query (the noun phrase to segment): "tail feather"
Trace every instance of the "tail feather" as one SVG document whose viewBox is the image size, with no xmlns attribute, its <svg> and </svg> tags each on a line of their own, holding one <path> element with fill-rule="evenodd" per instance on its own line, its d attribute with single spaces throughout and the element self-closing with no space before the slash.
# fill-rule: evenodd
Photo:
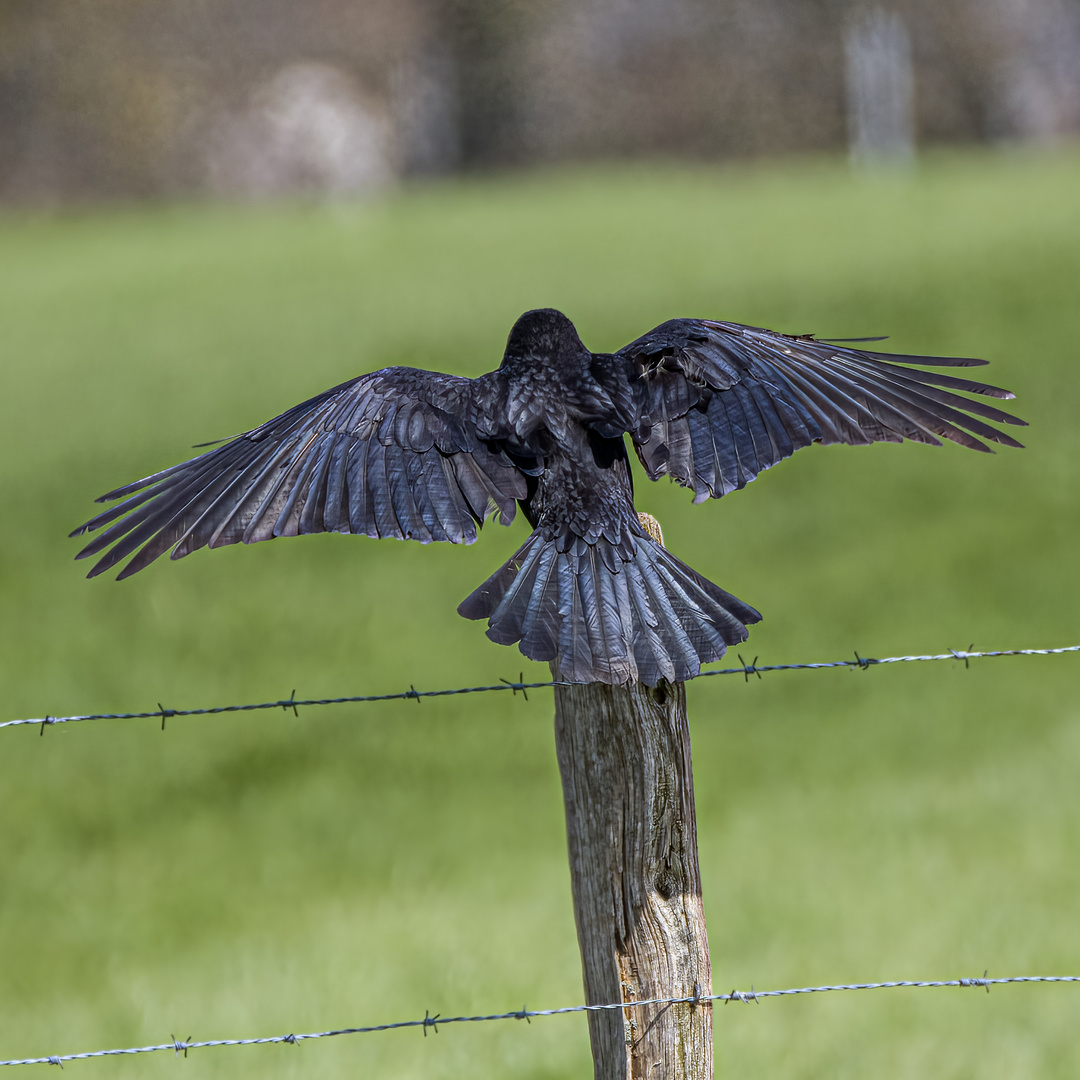
<svg viewBox="0 0 1080 1080">
<path fill-rule="evenodd" d="M 534 546 L 526 555 L 519 569 L 498 605 L 490 616 L 492 629 L 499 628 L 499 636 L 492 638 L 502 644 L 513 644 L 523 636 L 522 624 L 528 610 L 527 600 L 531 598 L 539 567 L 542 551 L 539 546 Z M 523 598 L 524 602 L 519 602 L 519 598 Z"/>
<path fill-rule="evenodd" d="M 686 633 L 682 623 L 687 614 L 682 606 L 693 602 L 685 595 L 679 597 L 681 610 L 677 612 L 665 584 L 660 578 L 654 563 L 647 559 L 641 559 L 637 568 L 643 578 L 648 599 L 658 618 L 656 630 L 662 647 L 671 661 L 676 671 L 693 669 L 698 656 L 695 646 Z"/>
<path fill-rule="evenodd" d="M 465 618 L 489 620 L 488 636 L 501 644 L 520 642 L 520 650 L 532 660 L 556 660 L 561 677 L 574 682 L 623 683 L 634 680 L 653 686 L 662 680 L 685 681 L 698 675 L 701 665 L 722 658 L 728 646 L 746 640 L 746 625 L 761 620 L 757 611 L 692 570 L 647 536 L 635 535 L 633 548 L 620 551 L 602 541 L 593 545 L 577 538 L 573 544 L 559 544 L 538 532 L 532 534 L 518 552 L 458 607 Z"/>
<path fill-rule="evenodd" d="M 477 620 L 491 617 L 517 576 L 523 563 L 528 557 L 533 546 L 534 533 L 525 544 L 494 574 L 458 606 L 458 613 L 468 619 Z"/>
<path fill-rule="evenodd" d="M 626 576 L 611 573 L 594 547 L 588 547 L 580 564 L 577 577 L 592 656 L 604 658 L 614 681 L 626 681 L 635 675 L 625 627 L 633 625 L 632 621 L 624 622 L 616 593 L 615 579 Z"/>
<path fill-rule="evenodd" d="M 598 553 L 593 549 L 588 554 L 590 571 L 598 600 L 599 616 L 596 620 L 596 637 L 602 654 L 625 664 L 631 652 L 625 631 L 625 624 L 620 609 L 615 583 L 616 575 L 609 572 Z"/>
<path fill-rule="evenodd" d="M 581 601 L 578 584 L 580 560 L 566 551 L 558 556 L 559 610 L 560 619 L 559 634 L 559 666 L 561 671 L 569 670 L 586 672 L 594 670 L 594 658 L 590 647 L 584 607 Z M 604 658 L 598 658 L 602 664 Z"/>
<path fill-rule="evenodd" d="M 655 685 L 661 680 L 675 681 L 676 670 L 659 632 L 660 620 L 649 601 L 644 580 L 640 574 L 623 573 L 619 575 L 623 580 L 633 606 L 635 635 L 633 641 L 635 662 L 639 680 L 649 685 Z"/>
<path fill-rule="evenodd" d="M 745 629 L 743 624 L 712 596 L 703 591 L 694 598 L 694 603 L 681 608 L 678 614 L 682 627 L 696 649 L 712 646 L 717 647 L 724 645 L 724 629 L 736 636 Z M 683 587 L 668 565 L 661 563 L 657 567 L 657 573 L 667 584 L 672 593 L 678 594 Z"/>
<path fill-rule="evenodd" d="M 679 566 L 684 575 L 688 577 L 709 596 L 714 600 L 719 607 L 744 624 L 752 624 L 761 620 L 760 614 L 756 609 L 742 601 L 684 564 L 678 562 Z"/>
<path fill-rule="evenodd" d="M 581 625 L 589 648 L 590 656 L 610 656 L 610 650 L 605 633 L 605 620 L 599 588 L 599 583 L 596 579 L 587 549 L 577 561 L 575 575 L 576 596 L 581 616 Z"/>
<path fill-rule="evenodd" d="M 540 543 L 541 552 L 536 580 L 522 625 L 521 649 L 526 656 L 541 661 L 550 661 L 555 659 L 558 653 L 558 629 L 557 574 L 555 570 L 557 555 L 554 545 Z"/>
</svg>

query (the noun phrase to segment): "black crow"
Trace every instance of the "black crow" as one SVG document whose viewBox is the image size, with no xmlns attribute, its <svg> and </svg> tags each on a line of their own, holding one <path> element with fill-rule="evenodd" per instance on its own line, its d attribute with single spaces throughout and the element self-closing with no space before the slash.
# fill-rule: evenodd
<svg viewBox="0 0 1080 1080">
<path fill-rule="evenodd" d="M 860 444 L 908 439 L 938 445 L 941 437 L 984 452 L 988 442 L 1022 445 L 984 421 L 1022 425 L 1021 420 L 965 393 L 1011 399 L 1008 391 L 916 366 L 970 367 L 984 360 L 888 355 L 734 323 L 691 319 L 671 319 L 613 354 L 590 353 L 565 315 L 545 308 L 528 312 L 514 323 L 500 368 L 474 380 L 396 366 L 348 381 L 183 464 L 119 488 L 98 501 L 123 499 L 72 534 L 104 529 L 77 557 L 101 555 L 88 576 L 97 575 L 132 555 L 118 577 L 133 575 L 171 547 L 174 560 L 199 548 L 325 531 L 470 544 L 489 513 L 509 524 L 518 504 L 534 531 L 515 555 L 458 607 L 463 617 L 488 620 L 487 636 L 536 660 L 555 661 L 561 677 L 573 682 L 682 681 L 746 636 L 761 615 L 675 558 L 650 536 L 635 510 L 626 433 L 651 480 L 666 475 L 694 490 L 695 503 L 728 494 L 798 449 L 814 442 Z"/>
</svg>

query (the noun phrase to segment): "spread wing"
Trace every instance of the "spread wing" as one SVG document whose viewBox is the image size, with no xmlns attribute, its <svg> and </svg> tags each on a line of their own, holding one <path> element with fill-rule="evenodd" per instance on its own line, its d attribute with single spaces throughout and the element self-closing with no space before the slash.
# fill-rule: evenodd
<svg viewBox="0 0 1080 1080">
<path fill-rule="evenodd" d="M 1025 422 L 980 400 L 963 396 L 953 391 L 999 398 L 1013 398 L 1007 390 L 910 365 L 969 367 L 986 363 L 976 359 L 893 355 L 842 347 L 806 335 L 795 337 L 735 323 L 682 319 L 666 322 L 620 350 L 612 359 L 632 398 L 630 432 L 643 465 L 652 480 L 666 474 L 694 490 L 696 503 L 741 488 L 759 473 L 811 442 L 861 444 L 908 439 L 938 445 L 943 438 L 980 451 L 990 451 L 987 441 L 1019 448 L 1019 442 L 984 421 L 1020 425 Z"/>
<path fill-rule="evenodd" d="M 76 557 L 101 555 L 88 576 L 95 576 L 135 553 L 117 577 L 123 578 L 139 571 L 171 547 L 174 560 L 199 548 L 326 531 L 427 541 L 473 542 L 486 515 L 497 510 L 506 524 L 514 517 L 516 499 L 526 496 L 525 477 L 503 453 L 478 437 L 472 380 L 406 368 L 389 368 L 346 382 L 191 460 L 112 491 L 97 501 L 124 500 L 80 527 L 72 536 L 104 528 Z"/>
</svg>

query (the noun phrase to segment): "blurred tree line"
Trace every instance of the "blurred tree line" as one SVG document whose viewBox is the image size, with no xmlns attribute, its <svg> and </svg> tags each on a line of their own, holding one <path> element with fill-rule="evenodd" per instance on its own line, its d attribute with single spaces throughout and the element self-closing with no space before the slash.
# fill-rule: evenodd
<svg viewBox="0 0 1080 1080">
<path fill-rule="evenodd" d="M 0 0 L 0 198 L 11 201 L 164 196 L 203 191 L 239 195 L 363 190 L 403 176 L 585 158 L 666 155 L 709 159 L 836 150 L 846 145 L 845 34 L 868 5 L 846 0 L 297 0 Z M 906 26 L 914 80 L 914 121 L 918 144 L 1069 137 L 1080 131 L 1080 0 L 894 0 L 886 6 Z"/>
</svg>

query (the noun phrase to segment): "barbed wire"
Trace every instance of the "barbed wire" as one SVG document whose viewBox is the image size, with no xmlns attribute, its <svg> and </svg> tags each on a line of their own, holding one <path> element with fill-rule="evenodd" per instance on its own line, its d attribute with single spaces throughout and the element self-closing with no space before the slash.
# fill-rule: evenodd
<svg viewBox="0 0 1080 1080">
<path fill-rule="evenodd" d="M 856 983 L 757 991 L 753 987 L 748 991 L 733 990 L 726 994 L 658 998 L 607 1004 L 580 1005 L 538 1010 L 521 1009 L 497 1014 L 443 1017 L 426 1010 L 424 1018 L 376 1025 L 243 1039 L 196 1040 L 171 1038 L 170 1042 L 138 1047 L 112 1049 L 0 1061 L 0 1066 L 46 1064 L 63 1066 L 63 1062 L 94 1058 L 143 1054 L 171 1050 L 186 1057 L 189 1050 L 217 1047 L 280 1044 L 296 1045 L 302 1042 L 338 1036 L 364 1034 L 409 1028 L 421 1028 L 425 1037 L 429 1028 L 437 1034 L 439 1026 L 461 1023 L 473 1023 L 508 1020 L 524 1020 L 561 1015 L 665 1005 L 688 1004 L 694 1007 L 716 1003 L 760 1004 L 762 999 L 843 991 L 920 988 L 967 987 L 984 988 L 988 994 L 992 985 L 1040 983 L 1080 983 L 1080 976 L 1017 976 L 990 978 L 985 971 L 983 977 L 917 981 L 905 980 L 871 983 Z"/>
<path fill-rule="evenodd" d="M 443 697 L 465 694 L 511 691 L 515 696 L 520 691 L 526 699 L 528 690 L 574 685 L 563 681 L 522 682 L 520 675 L 518 681 L 502 679 L 494 685 L 419 691 L 412 686 L 406 691 L 385 694 L 345 696 L 315 699 L 296 699 L 294 690 L 289 698 L 266 702 L 185 709 L 166 708 L 159 701 L 157 709 L 139 712 L 84 714 L 16 719 L 0 722 L 0 729 L 24 726 L 39 726 L 41 735 L 48 726 L 79 722 L 109 720 L 160 719 L 163 731 L 168 718 L 247 712 L 276 709 L 292 710 L 296 716 L 300 708 L 345 704 L 368 703 Z M 748 663 L 740 656 L 740 666 L 700 672 L 698 679 L 715 676 L 742 675 L 748 683 L 751 675 L 761 678 L 763 673 L 851 668 L 866 670 L 872 667 L 902 663 L 949 661 L 963 661 L 968 668 L 971 660 L 1016 656 L 1049 656 L 1080 652 L 1080 645 L 1050 648 L 994 650 L 990 651 L 954 650 L 937 654 L 907 655 L 878 658 L 864 657 L 855 651 L 854 659 L 770 665 L 758 665 L 758 656 Z"/>
</svg>

